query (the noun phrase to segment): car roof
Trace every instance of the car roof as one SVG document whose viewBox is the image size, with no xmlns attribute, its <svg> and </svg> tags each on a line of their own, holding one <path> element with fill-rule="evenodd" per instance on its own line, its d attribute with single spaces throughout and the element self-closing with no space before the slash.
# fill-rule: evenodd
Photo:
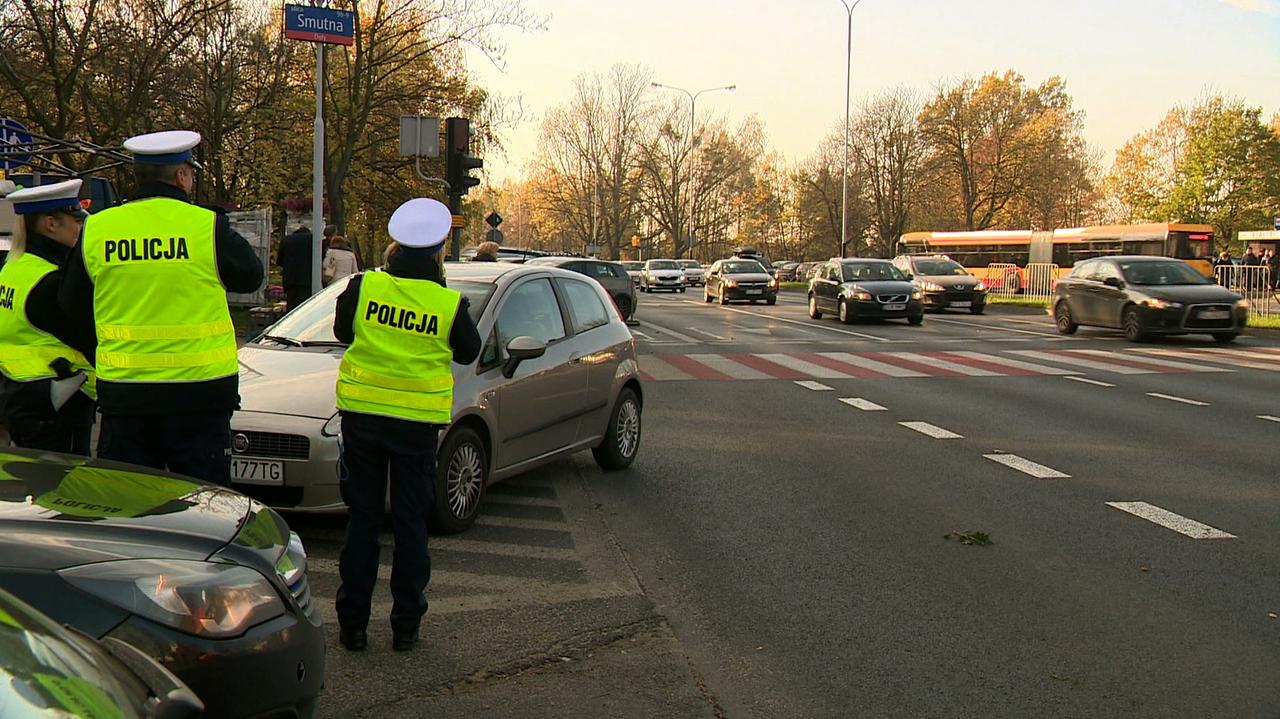
<svg viewBox="0 0 1280 719">
<path fill-rule="evenodd" d="M 1180 259 L 1161 256 L 1143 255 L 1106 255 L 1098 257 L 1089 258 L 1089 260 L 1105 260 L 1131 262 L 1157 262 L 1161 261 L 1185 263 L 1185 261 Z M 1076 263 L 1079 264 L 1088 261 L 1088 260 L 1081 260 Z"/>
<path fill-rule="evenodd" d="M 844 263 L 851 262 L 861 262 L 884 263 L 889 263 L 891 261 L 881 258 L 844 257 L 846 258 L 832 258 L 832 261 Z"/>
<path fill-rule="evenodd" d="M 499 261 L 497 262 L 445 262 L 445 274 L 448 279 L 470 280 L 488 282 L 495 282 L 501 277 L 514 271 L 520 270 L 524 265 Z"/>
</svg>

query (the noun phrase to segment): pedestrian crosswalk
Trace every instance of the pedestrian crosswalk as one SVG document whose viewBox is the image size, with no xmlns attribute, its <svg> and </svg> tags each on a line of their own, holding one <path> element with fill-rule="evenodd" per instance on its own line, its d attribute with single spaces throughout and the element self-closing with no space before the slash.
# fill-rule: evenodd
<svg viewBox="0 0 1280 719">
<path fill-rule="evenodd" d="M 1089 372 L 1119 375 L 1232 372 L 1239 368 L 1280 370 L 1280 348 L 1210 348 L 1186 349 L 1138 348 L 1119 351 L 1084 349 L 999 350 L 995 351 L 839 352 L 709 353 L 641 355 L 640 365 L 643 378 L 653 381 L 724 380 L 789 380 L 793 381 L 865 378 L 988 377 L 1017 376 L 1073 376 Z"/>
</svg>

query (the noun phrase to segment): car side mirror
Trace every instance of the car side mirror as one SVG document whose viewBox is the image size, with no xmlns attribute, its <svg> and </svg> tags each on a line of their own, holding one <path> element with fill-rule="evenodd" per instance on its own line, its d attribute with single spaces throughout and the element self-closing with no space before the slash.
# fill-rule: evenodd
<svg viewBox="0 0 1280 719">
<path fill-rule="evenodd" d="M 1125 286 L 1121 279 L 1114 277 L 1108 277 L 1103 279 L 1103 284 L 1110 287 L 1121 289 Z"/>
<path fill-rule="evenodd" d="M 547 343 L 529 336 L 519 336 L 512 339 L 507 346 L 507 359 L 503 367 L 502 375 L 508 379 L 513 377 L 520 364 L 525 361 L 541 357 L 546 353 Z"/>
<path fill-rule="evenodd" d="M 905 272 L 905 277 L 907 281 L 910 281 L 914 279 L 914 275 L 909 272 Z"/>
</svg>

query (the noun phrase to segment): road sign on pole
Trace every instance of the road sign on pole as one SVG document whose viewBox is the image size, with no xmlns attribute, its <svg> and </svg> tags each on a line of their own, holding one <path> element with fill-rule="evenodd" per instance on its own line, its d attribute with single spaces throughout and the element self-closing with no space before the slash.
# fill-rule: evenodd
<svg viewBox="0 0 1280 719">
<path fill-rule="evenodd" d="M 291 4 L 286 4 L 284 13 L 286 38 L 328 44 L 339 44 L 349 46 L 354 44 L 354 12 L 323 7 Z"/>
<path fill-rule="evenodd" d="M 421 156 L 433 158 L 439 157 L 440 126 L 438 117 L 432 117 L 401 115 L 400 120 L 400 129 L 399 152 L 400 157 Z"/>
<path fill-rule="evenodd" d="M 1275 230 L 1280 232 L 1280 217 L 1275 217 L 1273 220 L 1273 225 Z"/>
<path fill-rule="evenodd" d="M 25 165 L 31 157 L 26 152 L 32 148 L 32 138 L 25 126 L 15 120 L 7 118 L 0 118 L 0 151 L 5 152 L 0 157 L 0 170 L 9 171 Z M 11 154 L 19 151 L 25 154 Z"/>
<path fill-rule="evenodd" d="M 493 211 L 485 218 L 485 222 L 495 229 L 503 222 L 503 218 L 495 211 Z"/>
<path fill-rule="evenodd" d="M 489 241 L 494 242 L 500 245 L 504 242 L 504 236 L 502 232 L 496 228 L 494 228 L 486 232 L 485 237 L 485 241 Z"/>
</svg>

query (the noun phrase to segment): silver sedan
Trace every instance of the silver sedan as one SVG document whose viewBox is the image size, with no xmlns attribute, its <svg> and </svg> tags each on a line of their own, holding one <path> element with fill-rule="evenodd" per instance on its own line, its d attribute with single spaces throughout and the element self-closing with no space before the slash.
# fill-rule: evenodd
<svg viewBox="0 0 1280 719">
<path fill-rule="evenodd" d="M 601 467 L 617 470 L 629 466 L 640 448 L 643 397 L 634 340 L 602 287 L 579 274 L 556 268 L 497 263 L 446 264 L 449 286 L 466 296 L 484 344 L 480 357 L 468 366 L 454 365 L 453 423 L 441 433 L 433 528 L 439 532 L 462 532 L 476 520 L 486 486 L 577 451 L 591 449 Z M 242 409 L 233 416 L 233 487 L 278 509 L 324 512 L 345 512 L 338 486 L 340 419 L 334 403 L 337 368 L 345 347 L 332 333 L 336 299 L 346 284 L 339 280 L 291 312 L 239 351 Z"/>
</svg>

